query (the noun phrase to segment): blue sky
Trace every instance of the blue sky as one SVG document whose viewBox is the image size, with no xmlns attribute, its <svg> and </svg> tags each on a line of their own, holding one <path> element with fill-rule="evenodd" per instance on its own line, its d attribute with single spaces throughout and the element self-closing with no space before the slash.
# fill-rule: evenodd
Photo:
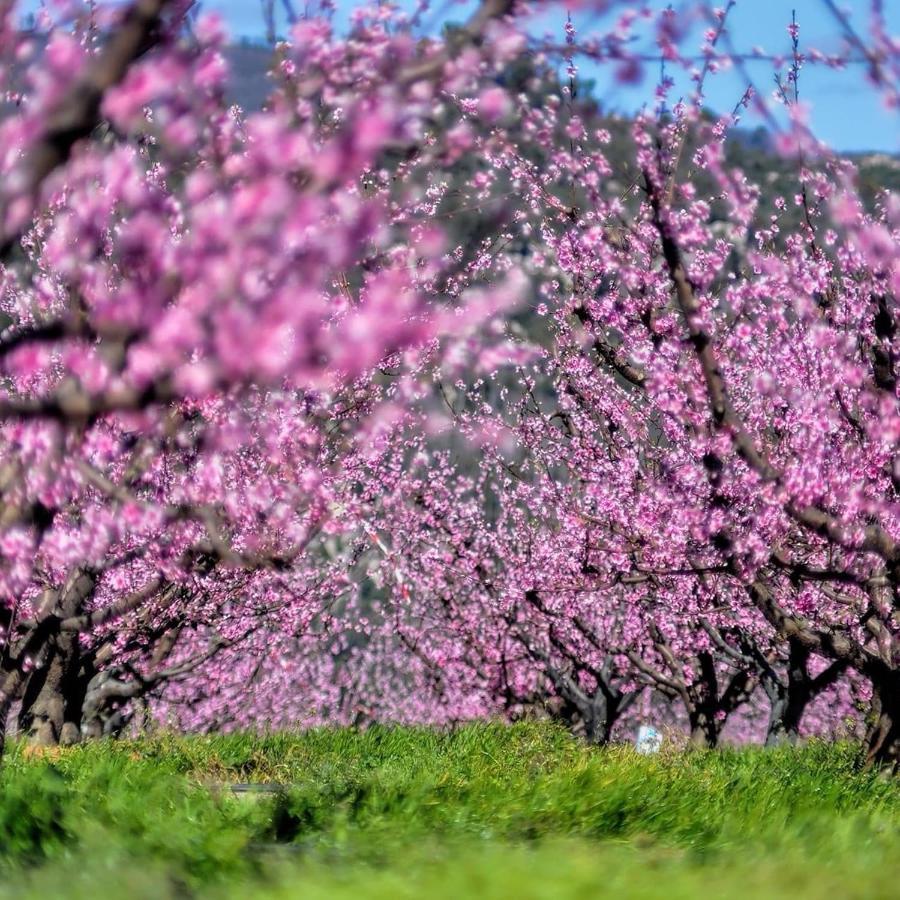
<svg viewBox="0 0 900 900">
<path fill-rule="evenodd" d="M 887 111 L 866 83 L 862 65 L 836 72 L 820 67 L 807 66 L 800 77 L 801 98 L 810 105 L 814 131 L 830 145 L 842 151 L 867 150 L 900 151 L 900 113 Z M 836 50 L 840 43 L 836 24 L 822 0 L 739 0 L 729 15 L 729 29 L 733 43 L 740 52 L 759 46 L 772 53 L 788 52 L 789 47 L 787 28 L 792 9 L 796 9 L 803 46 L 814 46 L 825 51 Z M 225 16 L 236 35 L 260 36 L 263 31 L 259 0 L 203 0 L 204 9 L 217 9 Z M 653 95 L 653 72 L 641 86 L 625 90 L 602 76 L 598 82 L 606 105 L 622 112 L 633 112 Z M 708 105 L 720 112 L 731 110 L 747 85 L 745 77 L 735 72 L 717 76 L 707 82 Z M 871 0 L 838 0 L 839 4 L 848 11 L 858 31 L 865 32 Z M 768 93 L 774 88 L 770 63 L 753 63 L 748 72 L 760 89 Z M 889 30 L 894 35 L 900 35 L 900 0 L 884 0 Z M 444 20 L 462 20 L 471 4 L 449 3 L 444 4 Z M 581 17 L 588 31 L 587 17 L 575 10 L 572 17 L 577 27 Z M 343 14 L 354 5 L 346 0 L 338 0 L 339 9 Z M 582 66 L 582 74 L 589 78 L 598 73 L 589 66 Z M 653 4 L 663 9 L 668 0 Z M 548 29 L 558 24 L 545 19 Z M 295 7 L 302 8 L 303 0 L 295 0 Z M 717 0 L 713 5 L 725 5 L 725 0 Z"/>
<path fill-rule="evenodd" d="M 889 112 L 866 84 L 862 65 L 837 72 L 807 65 L 800 78 L 801 98 L 811 107 L 811 120 L 816 134 L 838 151 L 868 150 L 900 151 L 900 111 Z M 827 52 L 839 47 L 838 29 L 822 0 L 738 0 L 728 19 L 732 42 L 738 51 L 748 51 L 757 45 L 774 54 L 789 51 L 789 39 L 786 28 L 794 8 L 801 30 L 801 46 L 814 46 Z M 734 72 L 718 75 L 707 82 L 707 104 L 719 112 L 730 111 L 745 90 L 747 73 L 766 94 L 774 88 L 770 63 L 753 63 L 745 75 Z M 260 38 L 264 31 L 260 0 L 202 0 L 203 9 L 221 12 L 234 35 Z M 598 76 L 598 89 L 607 108 L 631 114 L 652 97 L 656 73 L 649 73 L 645 83 L 626 90 L 586 64 L 580 68 L 585 77 Z M 472 6 L 472 0 L 433 0 L 436 12 L 433 17 L 436 22 L 463 20 Z M 859 33 L 865 33 L 871 0 L 836 0 L 849 13 Z M 883 0 L 891 35 L 900 35 L 900 0 Z M 588 33 L 591 27 L 585 11 L 572 12 L 574 23 Z M 562 15 L 553 20 L 545 15 L 539 27 L 561 32 Z M 349 0 L 336 0 L 341 19 L 355 4 Z M 670 0 L 651 0 L 653 6 L 664 8 Z M 294 7 L 302 11 L 305 0 L 294 0 Z M 688 84 L 679 80 L 677 89 L 687 91 Z M 710 5 L 725 5 L 726 0 L 714 0 Z M 38 0 L 28 0 L 25 7 L 37 5 Z M 686 0 L 672 0 L 677 9 Z M 701 42 L 697 29 L 695 47 Z"/>
</svg>

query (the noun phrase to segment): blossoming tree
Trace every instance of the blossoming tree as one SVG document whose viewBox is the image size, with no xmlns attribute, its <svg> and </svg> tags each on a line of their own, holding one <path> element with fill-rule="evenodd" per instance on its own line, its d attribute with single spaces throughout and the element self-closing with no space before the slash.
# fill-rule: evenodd
<svg viewBox="0 0 900 900">
<path fill-rule="evenodd" d="M 0 723 L 18 703 L 20 724 L 45 743 L 116 730 L 141 698 L 188 728 L 379 717 L 444 723 L 541 704 L 601 742 L 644 703 L 671 700 L 693 743 L 715 747 L 725 727 L 762 728 L 770 742 L 796 736 L 818 696 L 831 699 L 831 715 L 806 720 L 833 732 L 858 701 L 870 700 L 869 758 L 895 766 L 899 756 L 898 593 L 896 308 L 900 206 L 890 193 L 864 203 L 853 167 L 814 141 L 798 101 L 803 55 L 795 22 L 777 83 L 781 120 L 749 85 L 729 118 L 703 114 L 704 81 L 741 56 L 726 48 L 730 8 L 711 12 L 698 63 L 675 13 L 623 10 L 601 34 L 537 40 L 525 5 L 489 0 L 440 39 L 414 37 L 419 18 L 385 6 L 359 10 L 344 36 L 324 17 L 298 20 L 274 61 L 272 94 L 262 112 L 246 114 L 227 106 L 222 34 L 213 19 L 186 24 L 187 2 L 138 0 L 126 8 L 89 6 L 73 17 L 65 3 L 37 36 L 22 35 L 7 7 L 1 44 L 9 110 L 3 129 L 2 447 Z M 577 66 L 583 56 L 632 80 L 649 58 L 631 48 L 635 28 L 649 27 L 665 65 L 692 73 L 692 96 L 674 103 L 665 77 L 650 111 L 633 121 L 626 168 L 611 161 L 609 125 L 579 96 Z M 770 117 L 777 152 L 796 161 L 795 190 L 763 214 L 759 188 L 729 162 L 729 137 L 745 107 Z M 838 16 L 847 50 L 866 64 L 873 87 L 896 108 L 899 53 L 876 12 L 868 40 Z"/>
<path fill-rule="evenodd" d="M 756 693 L 767 697 L 769 742 L 797 735 L 804 711 L 825 690 L 833 697 L 830 727 L 836 727 L 871 690 L 869 759 L 897 765 L 897 692 L 895 374 L 898 205 L 889 193 L 868 207 L 859 197 L 853 166 L 819 146 L 799 117 L 798 86 L 803 59 L 794 22 L 787 75 L 777 83 L 790 120 L 777 149 L 797 163 L 795 194 L 775 199 L 773 216 L 759 218 L 759 188 L 726 161 L 731 120 L 707 121 L 701 115 L 703 66 L 693 102 L 635 121 L 633 182 L 624 192 L 610 190 L 614 172 L 602 149 L 609 136 L 587 123 L 567 84 L 540 107 L 521 95 L 513 117 L 521 130 L 500 129 L 475 138 L 480 168 L 466 203 L 485 203 L 487 186 L 509 177 L 516 189 L 514 220 L 547 324 L 541 341 L 516 340 L 507 354 L 515 375 L 502 376 L 498 356 L 486 377 L 441 386 L 454 431 L 482 448 L 477 478 L 409 437 L 424 427 L 417 419 L 399 434 L 375 480 L 395 487 L 381 512 L 383 555 L 404 620 L 385 619 L 379 654 L 409 652 L 418 704 L 473 710 L 501 709 L 516 667 L 523 695 L 542 683 L 585 722 L 598 716 L 588 699 L 619 702 L 644 684 L 681 702 L 694 742 L 715 746 L 724 723 Z M 877 27 L 868 56 L 872 79 L 891 107 L 896 101 L 896 49 Z M 725 10 L 707 36 L 707 61 L 724 30 Z M 395 460 L 404 453 L 424 463 L 400 471 Z M 625 678 L 625 689 L 610 690 L 615 671 Z"/>
<path fill-rule="evenodd" d="M 343 435 L 360 423 L 351 386 L 385 359 L 490 316 L 515 298 L 515 286 L 501 272 L 476 293 L 442 304 L 432 283 L 452 277 L 457 262 L 441 256 L 440 236 L 423 207 L 401 191 L 372 191 L 366 180 L 380 158 L 414 152 L 439 164 L 446 144 L 430 137 L 429 118 L 449 80 L 461 95 L 475 94 L 517 44 L 503 39 L 508 3 L 489 1 L 449 40 L 414 43 L 404 29 L 393 33 L 373 9 L 359 18 L 352 42 L 332 37 L 323 20 L 298 24 L 264 112 L 244 116 L 227 105 L 221 31 L 213 18 L 184 25 L 189 3 L 139 0 L 127 7 L 61 4 L 33 36 L 18 30 L 15 4 L 4 5 L 2 47 L 9 114 L 3 122 L 3 283 L 2 394 L 3 490 L 0 720 L 22 698 L 21 719 L 41 741 L 56 741 L 74 724 L 100 661 L 121 655 L 136 674 L 134 653 L 144 653 L 145 671 L 120 696 L 187 673 L 253 630 L 254 616 L 275 616 L 299 628 L 310 583 L 300 560 L 328 517 L 329 477 L 339 465 Z M 184 628 L 212 635 L 208 644 L 165 664 Z M 454 63 L 489 32 L 498 39 L 490 51 Z"/>
</svg>

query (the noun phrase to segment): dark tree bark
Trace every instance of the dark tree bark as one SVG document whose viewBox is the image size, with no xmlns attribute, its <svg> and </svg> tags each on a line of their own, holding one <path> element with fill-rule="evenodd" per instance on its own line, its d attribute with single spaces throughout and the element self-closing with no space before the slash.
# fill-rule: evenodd
<svg viewBox="0 0 900 900">
<path fill-rule="evenodd" d="M 755 673 L 750 666 L 741 666 L 731 676 L 725 688 L 720 692 L 719 677 L 716 670 L 716 658 L 711 651 L 700 651 L 690 661 L 695 674 L 693 679 L 689 684 L 683 674 L 682 667 L 662 633 L 656 626 L 651 631 L 656 649 L 666 667 L 666 673 L 649 664 L 638 654 L 631 652 L 627 655 L 636 667 L 665 697 L 681 700 L 688 718 L 690 746 L 700 749 L 711 749 L 717 747 L 728 717 L 751 696 L 758 683 Z M 731 665 L 735 664 L 734 658 L 728 658 Z"/>
<path fill-rule="evenodd" d="M 900 770 L 900 672 L 885 665 L 881 670 L 872 673 L 873 700 L 872 705 L 872 720 L 867 737 L 867 764 L 876 764 L 894 772 Z"/>
<path fill-rule="evenodd" d="M 833 684 L 847 669 L 846 662 L 839 660 L 833 662 L 815 678 L 808 673 L 808 662 L 812 652 L 796 639 L 788 639 L 788 657 L 784 675 L 778 673 L 767 663 L 761 674 L 761 679 L 770 702 L 770 713 L 765 744 L 768 748 L 784 743 L 795 744 L 799 741 L 802 718 L 809 704 L 824 690 Z"/>
<path fill-rule="evenodd" d="M 757 682 L 751 671 L 747 669 L 736 671 L 720 695 L 714 656 L 708 652 L 701 652 L 697 657 L 699 668 L 698 678 L 685 690 L 689 700 L 686 704 L 691 732 L 689 741 L 693 747 L 710 749 L 718 746 L 722 731 L 731 713 L 748 700 Z"/>
<path fill-rule="evenodd" d="M 562 704 L 557 715 L 574 732 L 580 729 L 585 740 L 592 745 L 609 744 L 614 726 L 640 695 L 643 689 L 624 691 L 616 684 L 616 671 L 612 657 L 607 657 L 599 668 L 585 663 L 579 659 L 575 650 L 562 641 L 551 625 L 549 632 L 549 639 L 557 658 L 552 658 L 537 642 L 519 628 L 516 632 L 517 638 L 527 654 L 539 664 Z M 583 686 L 578 674 L 591 678 L 596 686 L 593 693 Z M 582 633 L 587 635 L 582 624 Z"/>
<path fill-rule="evenodd" d="M 55 631 L 47 640 L 40 665 L 31 671 L 26 680 L 19 719 L 19 728 L 34 744 L 46 746 L 77 742 L 80 734 L 80 720 L 84 686 L 79 676 L 82 662 L 78 633 L 74 631 Z M 87 570 L 81 569 L 75 571 L 57 595 L 58 604 L 47 611 L 64 620 L 81 614 L 96 585 L 96 577 Z"/>
<path fill-rule="evenodd" d="M 638 690 L 624 692 L 612 682 L 613 671 L 611 662 L 607 661 L 600 672 L 593 675 L 598 687 L 592 694 L 582 688 L 569 677 L 554 671 L 555 676 L 548 671 L 548 676 L 566 702 L 568 709 L 574 712 L 583 729 L 583 737 L 590 745 L 603 746 L 610 742 L 614 728 L 622 716 L 635 701 L 642 691 Z"/>
</svg>

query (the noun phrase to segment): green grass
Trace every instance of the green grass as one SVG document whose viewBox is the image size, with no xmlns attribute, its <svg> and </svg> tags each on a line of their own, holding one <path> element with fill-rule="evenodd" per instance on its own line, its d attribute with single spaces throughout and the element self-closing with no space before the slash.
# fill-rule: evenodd
<svg viewBox="0 0 900 900">
<path fill-rule="evenodd" d="M 0 769 L 0 898 L 33 896 L 224 897 L 534 897 L 896 897 L 900 880 L 900 783 L 861 769 L 858 747 L 814 744 L 801 750 L 740 750 L 641 757 L 626 748 L 591 751 L 552 726 L 471 726 L 448 735 L 422 729 L 320 730 L 298 735 L 162 738 L 76 747 L 51 758 L 29 757 L 15 747 Z M 281 795 L 234 796 L 223 784 L 257 781 L 289 784 Z"/>
</svg>

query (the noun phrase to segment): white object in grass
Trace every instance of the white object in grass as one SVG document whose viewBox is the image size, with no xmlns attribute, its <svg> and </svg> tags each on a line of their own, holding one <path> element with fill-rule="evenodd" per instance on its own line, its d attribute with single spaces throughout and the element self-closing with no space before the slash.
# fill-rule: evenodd
<svg viewBox="0 0 900 900">
<path fill-rule="evenodd" d="M 662 741 L 662 735 L 657 729 L 650 725 L 643 724 L 639 726 L 635 747 L 637 752 L 643 754 L 652 754 L 660 751 Z"/>
</svg>

